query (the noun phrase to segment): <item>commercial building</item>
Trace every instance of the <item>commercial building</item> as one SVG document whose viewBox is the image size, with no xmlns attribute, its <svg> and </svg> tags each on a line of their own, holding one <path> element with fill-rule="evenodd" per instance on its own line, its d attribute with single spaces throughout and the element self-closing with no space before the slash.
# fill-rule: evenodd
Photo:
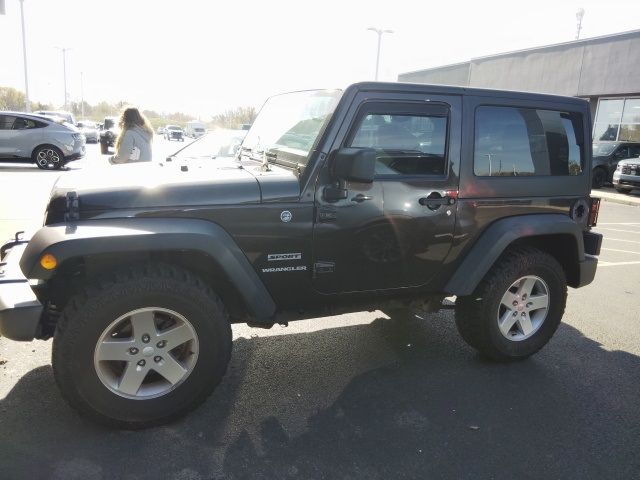
<svg viewBox="0 0 640 480">
<path fill-rule="evenodd" d="M 404 82 L 453 85 L 539 92 L 581 97 L 590 100 L 594 123 L 593 138 L 597 141 L 640 141 L 640 30 L 626 32 L 471 59 L 466 62 L 400 74 L 397 80 Z"/>
</svg>

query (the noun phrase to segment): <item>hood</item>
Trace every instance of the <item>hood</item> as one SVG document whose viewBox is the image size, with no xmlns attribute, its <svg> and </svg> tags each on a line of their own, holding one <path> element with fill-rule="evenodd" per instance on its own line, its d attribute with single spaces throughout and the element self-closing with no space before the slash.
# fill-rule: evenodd
<svg viewBox="0 0 640 480">
<path fill-rule="evenodd" d="M 243 169 L 234 161 L 214 162 L 216 163 L 189 164 L 185 170 L 183 164 L 137 163 L 115 165 L 83 171 L 68 172 L 58 180 L 52 191 L 47 212 L 46 224 L 62 222 L 67 208 L 67 193 L 73 192 L 77 195 L 79 212 L 95 212 L 111 210 L 137 210 L 151 208 L 160 208 L 214 205 L 234 205 L 260 202 L 261 198 L 259 185 L 255 176 Z"/>
<path fill-rule="evenodd" d="M 640 162 L 640 157 L 631 157 L 633 158 L 628 158 L 618 161 L 618 165 L 622 165 L 639 164 Z"/>
</svg>

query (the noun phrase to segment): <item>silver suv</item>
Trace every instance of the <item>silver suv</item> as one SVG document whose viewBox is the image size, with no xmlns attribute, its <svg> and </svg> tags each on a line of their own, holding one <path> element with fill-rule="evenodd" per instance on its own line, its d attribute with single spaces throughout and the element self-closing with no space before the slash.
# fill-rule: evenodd
<svg viewBox="0 0 640 480">
<path fill-rule="evenodd" d="M 17 159 L 25 159 L 36 163 L 40 169 L 59 169 L 70 161 L 82 158 L 85 154 L 85 147 L 86 139 L 75 126 L 67 123 L 61 123 L 46 117 L 18 112 L 0 111 L 0 158 Z"/>
<path fill-rule="evenodd" d="M 634 189 L 640 189 L 640 157 L 630 158 L 619 161 L 613 176 L 613 185 L 616 190 L 621 193 L 628 193 Z"/>
</svg>

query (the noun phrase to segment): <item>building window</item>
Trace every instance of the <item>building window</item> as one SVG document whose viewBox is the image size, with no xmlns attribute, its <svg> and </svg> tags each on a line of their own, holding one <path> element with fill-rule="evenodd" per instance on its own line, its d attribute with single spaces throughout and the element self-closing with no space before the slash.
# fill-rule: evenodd
<svg viewBox="0 0 640 480">
<path fill-rule="evenodd" d="M 582 131 L 581 115 L 555 111 L 523 108 L 483 106 L 476 109 L 475 126 L 474 172 L 478 176 L 534 176 L 557 175 L 579 175 L 582 171 L 582 156 L 576 133 Z"/>
<path fill-rule="evenodd" d="M 640 142 L 640 98 L 620 98 L 616 99 L 600 99 L 598 105 L 593 134 L 593 141 L 627 141 Z"/>
</svg>

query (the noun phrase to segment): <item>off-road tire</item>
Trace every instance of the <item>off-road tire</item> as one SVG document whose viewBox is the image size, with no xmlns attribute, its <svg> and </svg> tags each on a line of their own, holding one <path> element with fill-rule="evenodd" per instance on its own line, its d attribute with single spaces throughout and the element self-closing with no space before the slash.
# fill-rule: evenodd
<svg viewBox="0 0 640 480">
<path fill-rule="evenodd" d="M 464 340 L 483 355 L 497 361 L 512 361 L 525 359 L 540 350 L 551 338 L 560 324 L 566 304 L 567 288 L 565 272 L 557 260 L 551 255 L 532 247 L 515 247 L 506 251 L 494 265 L 480 283 L 471 296 L 459 297 L 456 301 L 456 324 L 459 332 Z M 549 290 L 549 305 L 546 318 L 538 330 L 530 337 L 520 341 L 509 340 L 499 330 L 497 318 L 498 309 L 503 295 L 514 282 L 525 275 L 534 275 L 544 280 Z"/>
<path fill-rule="evenodd" d="M 168 265 L 158 264 L 144 264 L 115 272 L 98 280 L 91 281 L 68 301 L 57 324 L 53 342 L 52 362 L 55 379 L 65 399 L 78 411 L 105 425 L 127 429 L 140 429 L 169 422 L 196 408 L 211 394 L 226 372 L 232 348 L 232 336 L 228 316 L 220 299 L 201 279 L 188 271 Z M 199 349 L 197 360 L 187 378 L 174 389 L 159 397 L 147 399 L 131 399 L 120 396 L 110 390 L 101 382 L 94 366 L 94 353 L 98 339 L 110 323 L 123 314 L 144 306 L 171 309 L 187 318 L 197 334 Z"/>
<path fill-rule="evenodd" d="M 592 188 L 598 189 L 602 188 L 608 179 L 608 174 L 605 169 L 600 167 L 596 167 L 593 171 L 592 178 Z"/>
</svg>

